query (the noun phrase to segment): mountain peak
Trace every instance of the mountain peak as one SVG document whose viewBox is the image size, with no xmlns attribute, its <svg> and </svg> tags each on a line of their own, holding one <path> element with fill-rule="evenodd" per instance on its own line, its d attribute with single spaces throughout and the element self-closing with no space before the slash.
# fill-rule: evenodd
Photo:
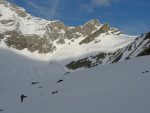
<svg viewBox="0 0 150 113">
<path fill-rule="evenodd" d="M 97 47 L 103 42 L 104 43 L 108 43 L 102 41 L 104 36 L 105 37 L 109 37 L 111 41 L 111 37 L 115 37 L 120 38 L 117 34 L 121 33 L 116 29 L 111 27 L 107 24 L 101 24 L 98 19 L 93 19 L 89 21 L 83 25 L 75 27 L 70 27 L 66 25 L 62 22 L 58 20 L 56 21 L 50 21 L 43 19 L 35 17 L 27 13 L 26 10 L 4 0 L 1 0 L 0 3 L 0 15 L 1 13 L 0 20 L 0 36 L 1 34 L 0 40 L 1 38 L 0 43 L 2 42 L 6 43 L 7 47 L 14 48 L 18 50 L 22 50 L 26 49 L 30 52 L 35 52 L 47 54 L 48 53 L 54 53 L 54 51 L 59 51 L 59 49 L 65 47 L 66 45 L 66 49 L 69 45 L 73 45 L 82 49 L 81 53 L 82 51 L 84 55 L 84 53 L 88 47 L 94 48 L 94 47 L 98 49 Z M 87 45 L 88 46 L 84 48 L 82 48 L 83 45 Z M 69 56 L 70 54 L 67 53 Z M 95 49 L 92 50 L 95 51 Z"/>
<path fill-rule="evenodd" d="M 85 25 L 87 24 L 91 24 L 89 25 L 93 24 L 99 26 L 100 24 L 99 20 L 97 19 L 93 19 L 85 23 Z"/>
</svg>

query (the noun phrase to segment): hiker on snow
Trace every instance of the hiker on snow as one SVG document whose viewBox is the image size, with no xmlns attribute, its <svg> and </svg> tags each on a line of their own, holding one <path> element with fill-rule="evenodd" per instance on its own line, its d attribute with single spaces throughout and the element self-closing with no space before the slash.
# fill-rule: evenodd
<svg viewBox="0 0 150 113">
<path fill-rule="evenodd" d="M 21 99 L 21 104 L 23 102 L 24 98 L 28 97 L 22 94 L 20 97 Z"/>
</svg>

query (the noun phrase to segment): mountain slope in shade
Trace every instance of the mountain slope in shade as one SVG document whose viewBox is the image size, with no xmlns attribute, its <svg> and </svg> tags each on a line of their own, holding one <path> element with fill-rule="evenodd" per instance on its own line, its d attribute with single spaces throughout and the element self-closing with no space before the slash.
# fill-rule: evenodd
<svg viewBox="0 0 150 113">
<path fill-rule="evenodd" d="M 102 66 L 98 66 L 94 68 L 88 69 L 81 71 L 72 72 L 68 72 L 56 62 L 51 63 L 37 61 L 24 57 L 5 49 L 0 49 L 0 61 L 1 65 L 0 70 L 0 108 L 2 113 L 40 113 L 50 113 L 48 112 L 57 113 L 92 113 L 90 112 L 98 113 L 102 112 L 113 113 L 149 113 L 150 109 L 149 107 L 150 103 L 150 99 L 149 98 L 150 92 L 149 88 L 150 84 L 150 62 L 149 64 L 150 56 L 137 58 L 123 62 L 119 62 L 119 63 Z M 21 94 L 27 95 L 22 104 L 20 98 Z M 38 84 L 32 84 L 36 82 Z"/>
</svg>

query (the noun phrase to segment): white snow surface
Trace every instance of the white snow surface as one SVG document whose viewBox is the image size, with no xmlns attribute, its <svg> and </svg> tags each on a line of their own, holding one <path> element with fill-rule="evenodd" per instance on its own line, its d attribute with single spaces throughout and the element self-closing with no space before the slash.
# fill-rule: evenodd
<svg viewBox="0 0 150 113">
<path fill-rule="evenodd" d="M 1 113 L 65 113 L 150 113 L 150 88 L 149 90 L 150 82 L 150 56 L 135 58 L 134 59 L 109 65 L 95 67 L 90 69 L 86 69 L 81 71 L 71 72 L 65 76 L 64 74 L 69 71 L 65 69 L 60 64 L 60 62 L 46 62 L 30 59 L 26 57 L 20 55 L 7 49 L 2 49 L 1 47 L 0 52 L 0 105 Z M 21 103 L 20 98 L 21 94 L 28 96 L 25 98 L 23 103 Z M 32 85 L 31 82 L 39 82 L 41 83 Z M 63 82 L 55 83 L 62 78 Z M 59 91 L 55 94 L 50 94 L 54 91 Z"/>
<path fill-rule="evenodd" d="M 55 58 L 56 60 L 59 59 L 69 59 L 67 58 L 74 59 L 81 59 L 79 58 L 92 55 L 96 54 L 95 55 L 101 52 L 107 52 L 105 53 L 113 52 L 126 46 L 134 41 L 136 37 L 134 36 L 130 36 L 122 34 L 123 35 L 106 35 L 105 33 L 103 34 L 102 34 L 93 41 L 87 44 L 78 45 L 80 44 L 78 43 L 86 37 L 82 37 L 78 39 L 73 42 L 67 42 L 71 44 L 69 44 L 59 45 L 61 46 L 57 45 L 56 44 L 57 50 L 51 55 L 51 59 Z M 97 43 L 95 43 L 95 41 L 100 41 Z"/>
<path fill-rule="evenodd" d="M 79 41 L 80 42 L 86 37 L 81 37 L 78 39 L 74 40 L 74 42 L 71 42 L 71 40 L 65 39 L 65 41 L 66 43 L 61 45 L 57 44 L 54 41 L 54 46 L 56 46 L 56 50 L 52 53 L 43 54 L 39 54 L 38 51 L 34 52 L 31 52 L 26 49 L 22 50 L 17 50 L 13 48 L 8 48 L 4 42 L 5 41 L 1 41 L 0 46 L 0 48 L 6 48 L 17 53 L 33 59 L 45 61 L 60 60 L 66 60 L 66 59 L 70 61 L 70 60 L 74 60 L 81 59 L 81 57 L 87 57 L 85 56 L 95 55 L 101 52 L 107 52 L 105 53 L 113 52 L 126 46 L 131 43 L 135 40 L 136 36 L 132 36 L 121 34 L 123 35 L 107 35 L 104 33 L 98 37 L 93 41 L 87 44 L 85 44 L 79 45 Z M 96 43 L 94 42 L 96 41 L 100 41 L 97 43 Z"/>
</svg>

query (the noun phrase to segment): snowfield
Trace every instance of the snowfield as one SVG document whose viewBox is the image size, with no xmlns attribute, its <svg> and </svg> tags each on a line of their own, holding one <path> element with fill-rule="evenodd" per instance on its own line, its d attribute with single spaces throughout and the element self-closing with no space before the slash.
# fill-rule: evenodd
<svg viewBox="0 0 150 113">
<path fill-rule="evenodd" d="M 1 47 L 0 52 L 0 113 L 150 113 L 150 61 L 150 56 L 141 57 L 113 64 L 86 69 L 81 71 L 69 72 L 69 70 L 66 70 L 59 61 L 48 62 L 44 61 L 34 60 L 18 54 L 7 49 L 2 49 Z M 23 94 L 27 96 L 21 104 L 20 95 Z"/>
</svg>

